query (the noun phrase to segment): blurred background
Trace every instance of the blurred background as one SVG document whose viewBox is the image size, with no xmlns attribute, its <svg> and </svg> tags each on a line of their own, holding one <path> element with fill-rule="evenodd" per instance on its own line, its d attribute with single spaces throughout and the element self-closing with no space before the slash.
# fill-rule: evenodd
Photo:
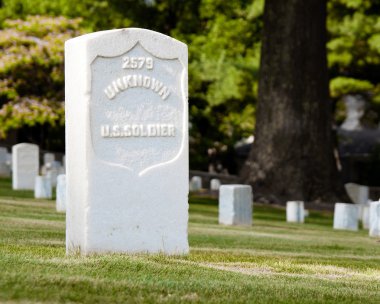
<svg viewBox="0 0 380 304">
<path fill-rule="evenodd" d="M 232 0 L 228 1 L 218 0 L 111 0 L 107 1 L 93 0 L 0 0 L 0 145 L 8 148 L 19 142 L 37 143 L 42 150 L 64 155 L 64 65 L 63 54 L 64 40 L 90 32 L 115 28 L 130 27 L 148 28 L 171 36 L 188 44 L 189 48 L 189 106 L 190 128 L 190 168 L 194 170 L 237 175 L 249 154 L 254 139 L 258 94 L 258 78 L 263 22 L 264 0 Z M 327 4 L 327 52 L 330 100 L 333 118 L 332 126 L 336 139 L 343 182 L 352 182 L 372 186 L 380 186 L 380 0 L 329 0 Z"/>
</svg>

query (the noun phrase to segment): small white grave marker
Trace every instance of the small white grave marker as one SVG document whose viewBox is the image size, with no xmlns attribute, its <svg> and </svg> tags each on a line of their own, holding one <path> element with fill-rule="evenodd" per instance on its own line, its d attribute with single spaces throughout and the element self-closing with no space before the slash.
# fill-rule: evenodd
<svg viewBox="0 0 380 304">
<path fill-rule="evenodd" d="M 369 196 L 369 188 L 368 186 L 360 185 L 353 183 L 348 183 L 344 185 L 348 195 L 355 204 L 365 204 L 368 202 Z"/>
<path fill-rule="evenodd" d="M 219 190 L 219 223 L 226 225 L 252 225 L 252 221 L 253 199 L 252 190 L 251 186 L 247 185 L 222 185 Z"/>
<path fill-rule="evenodd" d="M 190 181 L 190 191 L 198 191 L 202 189 L 202 178 L 198 176 L 193 176 Z"/>
<path fill-rule="evenodd" d="M 333 227 L 334 229 L 347 230 L 358 231 L 359 211 L 358 205 L 353 204 L 341 203 L 337 203 L 335 204 L 334 213 L 334 222 Z"/>
<path fill-rule="evenodd" d="M 370 204 L 369 217 L 370 215 L 369 228 L 369 234 L 371 237 L 375 237 L 380 236 L 380 202 L 378 201 L 374 202 L 371 202 Z"/>
<path fill-rule="evenodd" d="M 9 177 L 10 175 L 10 168 L 7 162 L 8 160 L 8 153 L 6 148 L 0 147 L 0 177 Z"/>
<path fill-rule="evenodd" d="M 214 191 L 218 191 L 221 185 L 221 183 L 219 179 L 211 179 L 210 184 L 210 190 Z"/>
<path fill-rule="evenodd" d="M 38 199 L 51 199 L 52 197 L 52 185 L 51 180 L 49 177 L 45 176 L 37 176 L 36 175 L 35 180 L 34 197 Z"/>
<path fill-rule="evenodd" d="M 56 210 L 59 212 L 65 212 L 66 210 L 66 176 L 63 174 L 59 175 L 58 174 L 57 180 L 56 199 Z"/>
<path fill-rule="evenodd" d="M 286 207 L 286 216 L 287 222 L 302 223 L 304 223 L 305 212 L 304 207 L 304 202 L 302 201 L 288 201 Z"/>
<path fill-rule="evenodd" d="M 47 164 L 46 166 L 47 170 L 46 172 L 46 176 L 50 177 L 52 182 L 52 186 L 55 187 L 57 186 L 57 176 L 60 174 L 62 166 L 60 161 L 52 161 L 52 162 Z"/>
<path fill-rule="evenodd" d="M 39 148 L 36 144 L 20 143 L 12 147 L 12 185 L 14 190 L 33 190 L 35 185 L 35 178 L 39 172 Z"/>
<path fill-rule="evenodd" d="M 47 166 L 45 165 L 50 164 L 54 162 L 55 160 L 55 155 L 52 153 L 44 153 L 43 157 L 44 165 Z"/>
<path fill-rule="evenodd" d="M 183 254 L 189 251 L 187 234 L 188 212 L 188 155 L 187 46 L 173 38 L 148 30 L 132 28 L 98 32 L 68 40 L 65 45 L 66 139 L 67 223 L 67 252 L 97 253 L 108 252 L 144 252 L 174 254 Z"/>
<path fill-rule="evenodd" d="M 371 201 L 369 204 L 363 205 L 361 209 L 361 217 L 362 225 L 364 229 L 369 229 L 370 221 L 370 217 L 369 210 Z"/>
<path fill-rule="evenodd" d="M 12 165 L 12 153 L 7 153 L 6 160 L 7 166 L 8 164 L 10 168 Z"/>
</svg>

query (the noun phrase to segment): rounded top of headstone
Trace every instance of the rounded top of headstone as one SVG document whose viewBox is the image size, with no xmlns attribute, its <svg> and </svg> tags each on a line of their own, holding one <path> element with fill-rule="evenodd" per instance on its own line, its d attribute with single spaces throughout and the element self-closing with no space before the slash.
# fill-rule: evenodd
<svg viewBox="0 0 380 304">
<path fill-rule="evenodd" d="M 18 143 L 20 144 L 15 144 L 17 145 L 12 146 L 12 150 L 21 148 L 22 150 L 22 148 L 37 149 L 39 148 L 38 145 L 30 143 Z"/>
<path fill-rule="evenodd" d="M 124 28 L 120 29 L 115 29 L 96 32 L 83 35 L 70 39 L 65 42 L 65 46 L 74 43 L 83 43 L 88 45 L 90 52 L 90 61 L 94 60 L 96 56 L 101 56 L 108 57 L 117 54 L 121 55 L 139 43 L 149 52 L 151 52 L 164 59 L 173 59 L 177 58 L 181 60 L 187 59 L 187 45 L 169 36 L 151 30 L 139 28 Z"/>
</svg>

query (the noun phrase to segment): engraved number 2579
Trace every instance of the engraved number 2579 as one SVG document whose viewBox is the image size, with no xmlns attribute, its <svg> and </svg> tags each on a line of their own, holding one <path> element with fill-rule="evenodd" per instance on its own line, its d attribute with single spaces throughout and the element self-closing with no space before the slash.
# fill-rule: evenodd
<svg viewBox="0 0 380 304">
<path fill-rule="evenodd" d="M 145 66 L 148 69 L 153 69 L 153 59 L 150 57 L 132 57 L 127 56 L 123 57 L 123 63 L 122 68 L 125 69 L 141 69 Z"/>
</svg>

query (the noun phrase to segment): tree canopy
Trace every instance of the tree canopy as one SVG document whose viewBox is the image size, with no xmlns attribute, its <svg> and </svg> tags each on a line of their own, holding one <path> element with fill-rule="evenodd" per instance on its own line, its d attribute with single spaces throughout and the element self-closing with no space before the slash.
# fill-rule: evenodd
<svg viewBox="0 0 380 304">
<path fill-rule="evenodd" d="M 25 125 L 32 126 L 37 124 L 64 125 L 64 103 L 63 46 L 65 41 L 80 34 L 79 25 L 79 20 L 71 20 L 64 17 L 51 18 L 35 16 L 29 16 L 24 20 L 8 20 L 4 22 L 4 27 L 0 34 L 0 48 L 2 52 L 0 59 L 0 135 L 4 136 L 9 130 L 21 128 Z"/>
<path fill-rule="evenodd" d="M 235 143 L 251 134 L 255 127 L 255 120 L 264 0 L 234 0 L 230 1 L 216 0 L 196 0 L 192 1 L 176 0 L 86 0 L 82 1 L 64 0 L 2 0 L 0 8 L 1 38 L 2 53 L 0 62 L 8 62 L 7 56 L 17 56 L 17 63 L 0 65 L 1 80 L 1 103 L 4 111 L 0 112 L 1 128 L 0 133 L 4 136 L 8 130 L 19 127 L 23 124 L 57 123 L 62 120 L 62 106 L 53 105 L 63 100 L 63 72 L 62 53 L 64 40 L 85 32 L 124 27 L 143 27 L 159 31 L 184 41 L 189 45 L 189 105 L 191 124 L 191 168 L 206 169 L 208 162 L 207 154 L 210 149 L 221 156 L 233 153 Z M 328 40 L 327 45 L 330 82 L 330 94 L 336 107 L 335 115 L 338 124 L 344 117 L 340 100 L 345 94 L 359 93 L 366 97 L 369 107 L 368 122 L 374 125 L 380 123 L 380 0 L 328 0 Z M 50 110 L 43 119 L 43 114 L 20 119 L 7 119 L 12 107 L 16 105 L 15 109 L 28 102 L 26 98 L 38 101 L 40 108 L 45 104 Z M 31 75 L 37 79 L 27 88 L 25 79 L 31 79 Z M 33 24 L 40 32 L 29 29 L 27 24 Z M 233 172 L 235 166 L 226 162 L 226 166 Z M 49 18 L 35 17 L 30 15 L 43 15 Z M 41 46 L 40 40 L 49 45 Z M 46 25 L 49 30 L 42 30 Z M 39 56 L 32 56 L 34 51 Z M 7 40 L 14 41 L 11 45 Z"/>
</svg>

